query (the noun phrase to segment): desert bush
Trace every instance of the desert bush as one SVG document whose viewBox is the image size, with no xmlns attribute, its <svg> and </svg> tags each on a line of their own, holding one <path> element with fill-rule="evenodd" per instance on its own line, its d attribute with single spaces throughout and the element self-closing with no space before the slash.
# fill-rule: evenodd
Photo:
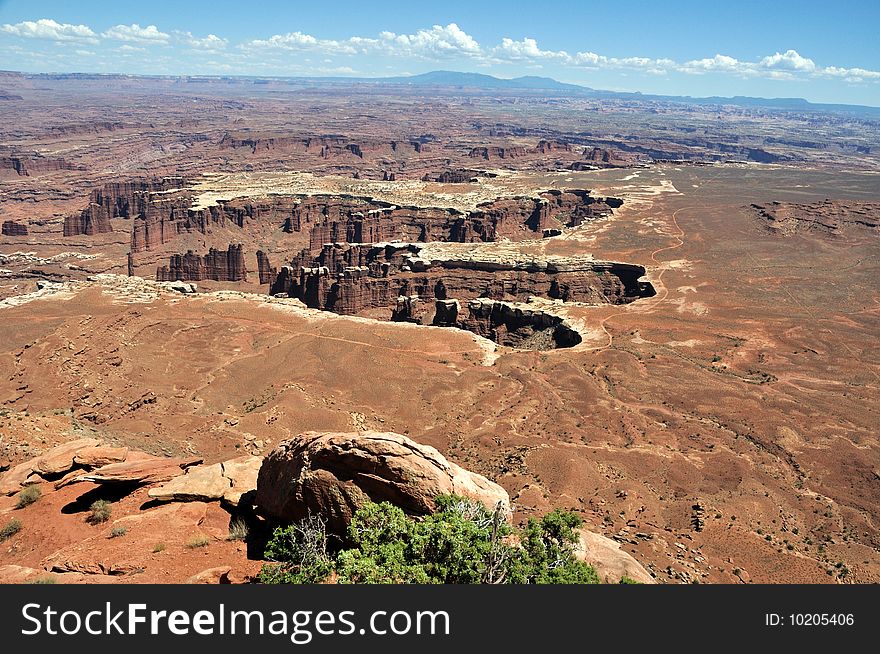
<svg viewBox="0 0 880 654">
<path fill-rule="evenodd" d="M 328 553 L 327 536 L 324 522 L 320 517 L 309 514 L 304 520 L 284 528 L 276 528 L 265 550 L 265 558 L 276 563 L 263 566 L 258 579 L 263 583 L 275 584 L 290 583 L 302 584 L 319 583 L 329 576 L 333 568 L 333 561 Z"/>
<path fill-rule="evenodd" d="M 17 519 L 12 519 L 3 526 L 0 530 L 0 543 L 10 538 L 22 530 L 22 523 Z"/>
<path fill-rule="evenodd" d="M 186 548 L 194 549 L 207 546 L 211 540 L 209 537 L 202 535 L 196 535 L 189 539 L 186 543 Z"/>
<path fill-rule="evenodd" d="M 155 553 L 159 553 L 165 550 L 167 546 L 163 543 L 157 543 L 153 548 L 152 552 Z"/>
<path fill-rule="evenodd" d="M 573 552 L 581 519 L 571 512 L 554 511 L 537 520 L 531 519 L 523 530 L 514 530 L 506 521 L 500 506 L 492 512 L 479 503 L 455 496 L 438 497 L 436 512 L 419 520 L 408 516 L 398 507 L 386 502 L 368 504 L 356 512 L 347 530 L 347 538 L 342 548 L 330 554 L 323 520 L 314 516 L 285 528 L 276 529 L 266 548 L 266 558 L 276 563 L 264 565 L 259 578 L 263 583 L 314 583 L 326 580 L 334 572 L 339 583 L 445 583 L 450 584 L 515 583 L 520 584 L 599 583 L 598 575 L 592 567 L 576 559 Z"/>
<path fill-rule="evenodd" d="M 93 524 L 103 523 L 109 520 L 112 514 L 112 507 L 111 503 L 105 500 L 97 500 L 90 505 L 90 513 L 86 520 Z"/>
<path fill-rule="evenodd" d="M 114 538 L 124 536 L 127 532 L 127 528 L 123 526 L 114 526 L 111 530 L 109 536 L 110 538 Z"/>
<path fill-rule="evenodd" d="M 36 577 L 28 582 L 29 584 L 38 585 L 47 585 L 56 584 L 57 580 L 54 576 L 48 575 L 44 575 Z"/>
<path fill-rule="evenodd" d="M 247 523 L 243 518 L 237 517 L 231 520 L 229 527 L 229 531 L 227 536 L 227 540 L 234 541 L 246 541 L 249 533 L 249 528 Z"/>
<path fill-rule="evenodd" d="M 17 509 L 21 509 L 34 503 L 40 499 L 42 495 L 41 489 L 36 485 L 29 485 L 18 493 L 15 508 Z"/>
</svg>

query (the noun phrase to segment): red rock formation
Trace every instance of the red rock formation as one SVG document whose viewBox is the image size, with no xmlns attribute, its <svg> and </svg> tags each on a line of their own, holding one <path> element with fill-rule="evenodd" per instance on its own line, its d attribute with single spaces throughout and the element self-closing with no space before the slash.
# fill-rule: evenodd
<svg viewBox="0 0 880 654">
<path fill-rule="evenodd" d="M 111 219 L 120 218 L 129 219 L 161 211 L 159 202 L 151 201 L 150 193 L 154 191 L 163 191 L 174 188 L 184 182 L 179 178 L 169 178 L 160 180 L 132 180 L 124 182 L 113 182 L 91 192 L 88 207 L 79 214 L 66 217 L 64 224 L 64 236 L 89 235 L 112 232 Z M 189 204 L 188 200 L 179 199 L 177 204 Z"/>
<path fill-rule="evenodd" d="M 322 516 L 330 533 L 343 534 L 354 513 L 368 502 L 391 501 L 410 515 L 427 515 L 436 509 L 436 497 L 454 494 L 483 503 L 490 511 L 500 504 L 506 515 L 510 514 L 510 498 L 502 487 L 480 475 L 464 469 L 449 461 L 433 447 L 418 444 L 400 433 L 367 431 L 356 433 L 327 433 L 309 432 L 279 444 L 265 457 L 259 472 L 254 502 L 259 512 L 273 519 L 288 523 L 304 518 L 310 513 Z"/>
<path fill-rule="evenodd" d="M 763 205 L 753 204 L 751 208 L 769 233 L 784 236 L 790 236 L 797 233 L 818 234 L 828 236 L 841 236 L 852 233 L 880 234 L 880 203 L 826 199 L 820 202 L 807 203 L 774 202 Z"/>
<path fill-rule="evenodd" d="M 597 168 L 611 168 L 631 165 L 633 161 L 632 157 L 622 155 L 616 151 L 597 147 L 585 149 L 583 155 L 584 160 L 575 162 L 570 165 L 568 169 L 575 170 L 587 170 Z"/>
<path fill-rule="evenodd" d="M 190 251 L 182 255 L 178 254 L 172 255 L 169 266 L 163 266 L 157 269 L 156 277 L 157 281 L 192 281 L 209 280 L 234 282 L 246 281 L 246 273 L 242 245 L 236 245 L 230 244 L 226 251 L 221 251 L 211 248 L 208 253 L 202 257 Z"/>
<path fill-rule="evenodd" d="M 473 259 L 426 261 L 419 257 L 420 246 L 407 244 L 327 244 L 314 259 L 301 254 L 296 262 L 304 265 L 283 267 L 271 289 L 272 293 L 284 293 L 300 299 L 309 306 L 345 314 L 355 314 L 374 309 L 386 309 L 402 320 L 414 321 L 414 311 L 398 304 L 398 299 L 414 297 L 426 307 L 420 310 L 418 323 L 430 324 L 434 321 L 435 301 L 455 299 L 463 302 L 481 297 L 510 301 L 524 301 L 533 296 L 576 302 L 599 303 L 623 303 L 653 294 L 653 287 L 638 280 L 646 272 L 643 267 L 629 264 L 595 261 L 590 259 L 521 264 L 517 262 Z"/>
<path fill-rule="evenodd" d="M 460 312 L 452 326 L 467 330 L 494 341 L 500 344 L 521 349 L 531 349 L 542 350 L 577 346 L 583 339 L 578 333 L 565 324 L 562 318 L 540 310 L 515 306 L 505 302 L 483 298 L 468 301 L 464 316 Z"/>
<path fill-rule="evenodd" d="M 6 156 L 0 157 L 0 175 L 6 174 L 20 176 L 28 176 L 50 172 L 64 170 L 75 170 L 77 167 L 69 163 L 62 158 L 50 158 L 37 155 L 29 156 Z"/>
<path fill-rule="evenodd" d="M 28 225 L 10 220 L 7 220 L 2 223 L 2 235 L 7 236 L 28 236 Z"/>
<path fill-rule="evenodd" d="M 475 147 L 470 150 L 468 156 L 472 158 L 480 158 L 489 161 L 496 159 L 512 159 L 527 156 L 528 152 L 526 148 L 520 146 L 502 147 L 498 146 L 492 147 L 487 147 Z"/>
<path fill-rule="evenodd" d="M 247 149 L 253 154 L 277 150 L 308 153 L 324 159 L 343 157 L 355 157 L 359 159 L 370 158 L 374 156 L 389 156 L 393 154 L 410 153 L 415 154 L 430 151 L 430 147 L 420 139 L 406 140 L 391 140 L 362 138 L 354 139 L 344 136 L 331 135 L 315 137 L 268 133 L 226 132 L 219 143 L 220 149 Z"/>
<path fill-rule="evenodd" d="M 463 169 L 457 169 L 455 170 L 447 170 L 440 173 L 425 173 L 420 180 L 425 181 L 431 181 L 445 184 L 468 183 L 474 181 L 475 177 L 488 175 L 479 171 Z"/>
<path fill-rule="evenodd" d="M 543 154 L 548 154 L 556 152 L 572 152 L 572 147 L 569 143 L 553 140 L 540 140 L 536 147 L 536 152 Z"/>
<path fill-rule="evenodd" d="M 259 279 L 259 284 L 272 284 L 277 276 L 277 269 L 271 265 L 267 255 L 262 250 L 258 250 L 256 254 Z"/>
</svg>

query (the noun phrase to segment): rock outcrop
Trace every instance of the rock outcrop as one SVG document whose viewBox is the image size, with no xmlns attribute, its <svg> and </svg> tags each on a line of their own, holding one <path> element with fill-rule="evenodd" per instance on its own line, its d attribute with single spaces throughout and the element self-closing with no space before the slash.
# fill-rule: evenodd
<svg viewBox="0 0 880 654">
<path fill-rule="evenodd" d="M 163 485 L 149 490 L 148 495 L 157 501 L 212 501 L 223 500 L 234 506 L 238 505 L 243 494 L 256 490 L 258 473 L 263 459 L 256 456 L 242 456 L 228 461 L 207 466 L 197 466 L 189 468 Z"/>
<path fill-rule="evenodd" d="M 608 168 L 623 167 L 632 165 L 634 161 L 632 157 L 626 156 L 615 150 L 597 147 L 585 149 L 583 153 L 583 160 L 575 162 L 569 165 L 569 169 L 574 170 L 587 170 L 595 168 Z"/>
<path fill-rule="evenodd" d="M 50 449 L 39 456 L 19 464 L 4 473 L 0 478 L 0 495 L 12 495 L 18 492 L 26 485 L 55 477 L 71 470 L 76 466 L 76 458 L 83 452 L 88 451 L 100 444 L 98 440 L 88 438 L 71 441 Z"/>
<path fill-rule="evenodd" d="M 549 349 L 573 347 L 582 341 L 580 334 L 564 322 L 561 317 L 537 309 L 484 298 L 478 298 L 467 303 L 467 314 L 462 315 L 459 311 L 452 326 L 470 331 L 500 344 L 521 349 L 545 350 Z M 445 316 L 451 317 L 452 313 L 450 310 Z"/>
<path fill-rule="evenodd" d="M 233 282 L 246 281 L 246 271 L 242 249 L 242 245 L 230 244 L 226 251 L 221 251 L 211 248 L 207 254 L 203 256 L 197 255 L 190 251 L 183 255 L 179 254 L 171 255 L 169 266 L 163 266 L 157 269 L 156 281 L 194 281 L 209 280 Z"/>
<path fill-rule="evenodd" d="M 28 236 L 28 225 L 11 220 L 7 220 L 2 222 L 2 230 L 0 232 L 4 236 Z"/>
<path fill-rule="evenodd" d="M 32 176 L 56 171 L 67 170 L 74 170 L 77 168 L 62 158 L 45 157 L 38 155 L 28 155 L 24 156 L 0 156 L 0 176 Z"/>
<path fill-rule="evenodd" d="M 117 218 L 131 219 L 160 211 L 161 202 L 151 197 L 151 193 L 176 188 L 184 181 L 180 178 L 167 178 L 163 179 L 138 179 L 121 182 L 113 182 L 91 192 L 88 207 L 78 214 L 67 216 L 64 222 L 63 236 L 93 235 L 112 231 L 111 220 Z"/>
<path fill-rule="evenodd" d="M 506 147 L 494 146 L 483 146 L 481 147 L 475 147 L 471 149 L 468 155 L 469 157 L 482 159 L 489 161 L 500 159 L 512 159 L 524 157 L 528 155 L 528 148 L 517 146 Z"/>
<path fill-rule="evenodd" d="M 266 456 L 259 473 L 255 501 L 258 511 L 275 520 L 289 522 L 304 518 L 311 512 L 325 518 L 329 532 L 342 535 L 354 512 L 368 501 L 390 501 L 411 515 L 426 515 L 435 510 L 435 497 L 446 494 L 456 494 L 481 502 L 492 510 L 499 503 L 509 512 L 509 497 L 503 488 L 481 476 L 463 469 L 447 460 L 434 448 L 416 443 L 403 435 L 387 432 L 335 433 L 309 432 L 280 444 Z"/>
<path fill-rule="evenodd" d="M 639 583 L 652 584 L 657 583 L 648 571 L 629 554 L 623 551 L 618 543 L 602 535 L 580 528 L 578 532 L 579 541 L 575 550 L 575 556 L 596 569 L 602 583 L 618 584 L 622 578 L 626 577 Z"/>
<path fill-rule="evenodd" d="M 201 458 L 180 459 L 164 457 L 156 457 L 141 453 L 132 453 L 125 461 L 102 466 L 88 472 L 74 471 L 54 484 L 57 489 L 76 483 L 87 482 L 98 484 L 122 484 L 134 486 L 160 483 L 168 481 L 181 474 L 182 470 L 201 463 Z"/>
<path fill-rule="evenodd" d="M 880 234 L 880 202 L 851 201 L 827 199 L 821 202 L 807 203 L 775 202 L 763 205 L 753 204 L 751 208 L 764 228 L 770 233 L 782 236 L 791 236 L 798 233 L 816 234 L 830 237 L 852 234 Z"/>
<path fill-rule="evenodd" d="M 272 284 L 277 276 L 277 268 L 272 266 L 269 260 L 268 255 L 261 250 L 256 252 L 259 281 L 260 285 L 268 284 Z"/>
<path fill-rule="evenodd" d="M 624 303 L 654 294 L 649 282 L 638 281 L 646 273 L 643 267 L 631 264 L 597 261 L 589 257 L 532 259 L 520 258 L 501 258 L 450 245 L 423 245 L 416 243 L 375 243 L 371 244 L 326 244 L 315 258 L 298 261 L 299 266 L 283 267 L 271 289 L 272 293 L 284 293 L 302 300 L 308 306 L 349 315 L 380 308 L 396 309 L 399 297 L 417 296 L 420 302 L 431 304 L 436 300 L 456 299 L 462 302 L 482 298 L 525 303 L 532 296 L 573 302 L 596 303 Z M 420 320 L 420 324 L 431 324 L 431 320 Z"/>
<path fill-rule="evenodd" d="M 431 151 L 427 141 L 420 139 L 397 140 L 361 138 L 354 139 L 346 136 L 304 136 L 279 133 L 257 132 L 226 132 L 218 144 L 221 149 L 245 150 L 253 154 L 272 151 L 296 152 L 310 154 L 323 159 L 378 157 L 405 154 L 418 154 Z"/>
</svg>

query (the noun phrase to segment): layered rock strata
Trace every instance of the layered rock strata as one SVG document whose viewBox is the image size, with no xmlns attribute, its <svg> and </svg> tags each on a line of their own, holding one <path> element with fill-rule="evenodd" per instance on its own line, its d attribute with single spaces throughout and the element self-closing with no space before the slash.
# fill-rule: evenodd
<svg viewBox="0 0 880 654">
<path fill-rule="evenodd" d="M 2 236 L 27 236 L 29 232 L 27 225 L 15 221 L 7 220 L 2 222 Z"/>
<path fill-rule="evenodd" d="M 178 254 L 172 255 L 168 266 L 163 266 L 157 269 L 156 280 L 169 282 L 176 281 L 195 281 L 208 280 L 232 282 L 246 281 L 246 271 L 242 245 L 230 244 L 227 250 L 223 251 L 211 248 L 206 255 L 201 256 L 189 251 L 185 254 Z"/>
</svg>

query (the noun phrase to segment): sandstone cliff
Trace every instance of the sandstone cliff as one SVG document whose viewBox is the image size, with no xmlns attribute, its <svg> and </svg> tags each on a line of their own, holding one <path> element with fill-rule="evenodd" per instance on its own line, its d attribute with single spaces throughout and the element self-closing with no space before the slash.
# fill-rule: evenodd
<svg viewBox="0 0 880 654">
<path fill-rule="evenodd" d="M 11 220 L 7 220 L 2 222 L 2 235 L 7 236 L 28 236 L 28 225 Z"/>
<path fill-rule="evenodd" d="M 169 265 L 158 268 L 156 275 L 156 281 L 192 281 L 209 280 L 235 282 L 246 281 L 246 273 L 242 245 L 236 245 L 230 244 L 226 251 L 221 251 L 211 248 L 206 255 L 200 256 L 189 251 L 185 254 L 178 254 L 172 255 Z"/>
</svg>

